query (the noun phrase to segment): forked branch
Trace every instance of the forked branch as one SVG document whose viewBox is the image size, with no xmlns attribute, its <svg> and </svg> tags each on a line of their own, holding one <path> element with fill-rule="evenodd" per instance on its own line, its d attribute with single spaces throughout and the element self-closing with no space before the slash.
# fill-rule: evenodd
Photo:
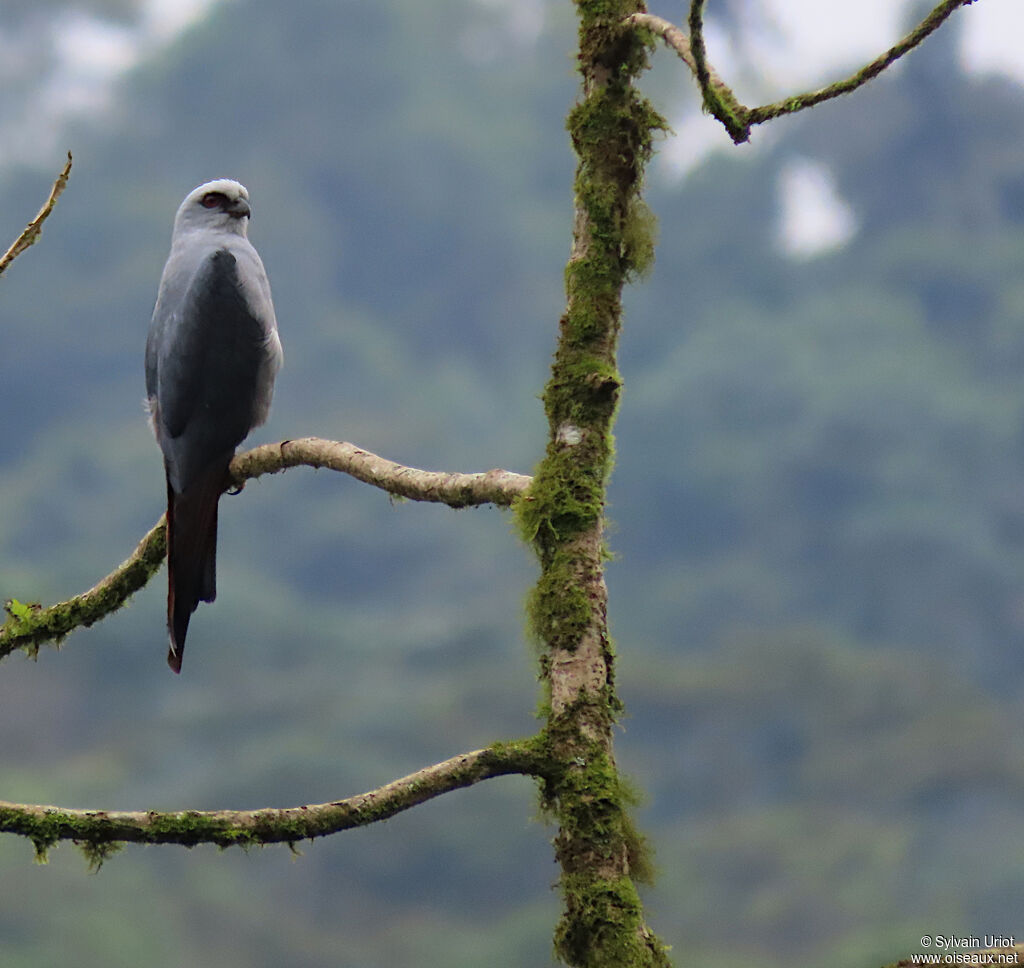
<svg viewBox="0 0 1024 968">
<path fill-rule="evenodd" d="M 461 754 L 360 795 L 327 803 L 276 809 L 160 812 L 156 811 L 124 812 L 62 808 L 0 801 L 0 830 L 32 839 L 38 857 L 45 860 L 46 850 L 62 840 L 72 840 L 82 847 L 95 867 L 122 843 L 237 846 L 289 844 L 375 823 L 455 789 L 464 788 L 493 777 L 514 774 L 541 776 L 545 767 L 542 744 L 533 738 Z"/>
<path fill-rule="evenodd" d="M 236 485 L 253 478 L 302 465 L 339 471 L 401 498 L 444 504 L 457 508 L 487 504 L 508 506 L 528 489 L 533 478 L 498 469 L 480 473 L 453 473 L 426 471 L 401 465 L 345 442 L 306 438 L 261 446 L 236 456 L 229 469 Z M 7 619 L 0 628 L 0 659 L 21 648 L 34 656 L 41 644 L 59 641 L 76 628 L 90 626 L 122 606 L 132 594 L 144 586 L 159 569 L 166 554 L 165 524 L 162 517 L 121 565 L 86 592 L 46 608 L 14 601 L 6 602 Z"/>
<path fill-rule="evenodd" d="M 703 33 L 703 11 L 705 0 L 691 0 L 688 22 L 690 32 L 689 36 L 671 22 L 650 14 L 636 12 L 624 21 L 634 26 L 645 28 L 663 39 L 691 69 L 701 89 L 704 108 L 723 124 L 736 144 L 748 142 L 751 127 L 781 116 L 797 112 L 855 90 L 874 78 L 930 35 L 958 8 L 971 4 L 976 0 L 943 0 L 911 31 L 895 45 L 850 76 L 820 89 L 803 93 L 769 104 L 753 108 L 744 107 L 707 61 Z"/>
</svg>

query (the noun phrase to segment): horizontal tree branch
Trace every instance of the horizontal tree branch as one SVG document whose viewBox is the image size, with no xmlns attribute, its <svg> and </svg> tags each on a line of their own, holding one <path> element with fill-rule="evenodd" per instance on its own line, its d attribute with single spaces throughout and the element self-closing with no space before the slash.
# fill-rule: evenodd
<svg viewBox="0 0 1024 968">
<path fill-rule="evenodd" d="M 67 162 L 55 181 L 48 198 L 33 220 L 28 224 L 16 240 L 0 258 L 0 276 L 5 271 L 15 258 L 35 243 L 41 232 L 42 226 L 53 210 L 59 197 L 66 186 L 72 165 L 72 154 L 68 152 Z"/>
<path fill-rule="evenodd" d="M 248 479 L 302 465 L 339 471 L 401 498 L 446 504 L 454 508 L 491 503 L 506 507 L 528 490 L 533 478 L 498 469 L 480 473 L 453 473 L 425 471 L 398 464 L 349 443 L 310 438 L 264 445 L 236 456 L 230 467 L 231 476 L 239 487 Z M 165 523 L 162 517 L 121 565 L 86 592 L 46 608 L 13 600 L 4 603 L 8 618 L 0 628 L 0 660 L 19 648 L 34 656 L 42 643 L 58 643 L 76 627 L 88 627 L 119 608 L 158 571 L 166 553 Z"/>
<path fill-rule="evenodd" d="M 95 867 L 123 843 L 237 846 L 289 844 L 375 823 L 452 790 L 468 787 L 492 777 L 514 774 L 542 776 L 545 763 L 541 738 L 537 737 L 464 753 L 357 796 L 326 803 L 277 809 L 157 812 L 153 811 L 127 812 L 75 809 L 0 801 L 0 830 L 32 839 L 38 857 L 44 861 L 47 849 L 62 840 L 76 841 Z"/>
<path fill-rule="evenodd" d="M 792 96 L 773 103 L 753 108 L 746 108 L 707 63 L 703 38 L 703 0 L 691 0 L 689 23 L 691 33 L 689 37 L 678 27 L 663 18 L 640 12 L 625 19 L 625 23 L 644 28 L 659 36 L 674 50 L 693 72 L 701 88 L 704 106 L 726 129 L 736 144 L 747 142 L 753 126 L 787 114 L 792 114 L 855 90 L 874 78 L 930 35 L 958 8 L 972 4 L 976 0 L 943 0 L 913 30 L 887 51 L 850 76 L 820 89 Z"/>
<path fill-rule="evenodd" d="M 238 483 L 268 473 L 276 473 L 290 467 L 302 465 L 339 471 L 396 496 L 419 501 L 442 503 L 454 508 L 492 504 L 507 507 L 531 485 L 532 477 L 498 469 L 475 473 L 425 471 L 393 462 L 349 443 L 310 437 L 261 446 L 237 456 L 231 464 L 231 473 Z"/>
</svg>

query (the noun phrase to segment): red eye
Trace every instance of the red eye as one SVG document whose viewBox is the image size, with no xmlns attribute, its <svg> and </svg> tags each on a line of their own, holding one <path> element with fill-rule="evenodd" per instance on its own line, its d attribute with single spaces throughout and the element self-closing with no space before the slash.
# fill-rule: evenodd
<svg viewBox="0 0 1024 968">
<path fill-rule="evenodd" d="M 202 197 L 201 204 L 208 209 L 223 207 L 227 200 L 225 196 L 219 192 L 210 192 Z"/>
</svg>

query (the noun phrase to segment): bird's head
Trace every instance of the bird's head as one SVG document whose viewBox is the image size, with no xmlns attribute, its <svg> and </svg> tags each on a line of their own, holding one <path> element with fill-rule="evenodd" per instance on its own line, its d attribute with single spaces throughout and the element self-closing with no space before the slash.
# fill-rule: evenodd
<svg viewBox="0 0 1024 968">
<path fill-rule="evenodd" d="M 246 237 L 251 212 L 248 193 L 245 187 L 235 180 L 220 179 L 205 183 L 194 189 L 184 200 L 178 210 L 175 220 L 175 232 L 193 229 L 221 230 Z"/>
</svg>

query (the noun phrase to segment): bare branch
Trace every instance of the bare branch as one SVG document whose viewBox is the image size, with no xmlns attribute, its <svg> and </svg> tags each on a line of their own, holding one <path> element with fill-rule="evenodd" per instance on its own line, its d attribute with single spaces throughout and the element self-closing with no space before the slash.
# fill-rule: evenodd
<svg viewBox="0 0 1024 968">
<path fill-rule="evenodd" d="M 796 95 L 771 104 L 749 109 L 738 101 L 732 91 L 718 76 L 707 62 L 703 33 L 703 9 L 705 0 L 691 0 L 689 19 L 690 36 L 668 21 L 650 14 L 638 13 L 626 18 L 625 22 L 649 30 L 664 40 L 690 68 L 700 85 L 705 109 L 721 122 L 735 143 L 748 142 L 752 126 L 796 112 L 853 91 L 871 80 L 920 43 L 935 30 L 958 8 L 971 4 L 976 0 L 945 0 L 933 9 L 921 23 L 889 50 L 849 77 L 821 89 Z"/>
<path fill-rule="evenodd" d="M 15 258 L 36 242 L 41 232 L 42 226 L 53 210 L 58 199 L 66 186 L 72 165 L 72 154 L 68 152 L 67 162 L 55 181 L 48 198 L 33 220 L 28 224 L 16 240 L 0 258 L 0 276 L 5 271 Z"/>
<path fill-rule="evenodd" d="M 626 18 L 625 23 L 646 28 L 664 40 L 669 46 L 673 48 L 694 74 L 698 75 L 697 63 L 691 51 L 691 47 L 689 38 L 680 27 L 661 17 L 647 13 L 635 13 Z M 707 68 L 710 77 L 711 68 Z"/>
<path fill-rule="evenodd" d="M 533 478 L 498 469 L 482 473 L 451 473 L 426 471 L 398 464 L 349 443 L 309 438 L 261 446 L 236 456 L 230 467 L 233 480 L 240 485 L 248 479 L 302 465 L 339 471 L 402 498 L 447 504 L 455 509 L 487 503 L 508 506 L 527 491 Z M 42 643 L 58 643 L 76 627 L 88 627 L 119 608 L 159 570 L 166 553 L 165 524 L 162 517 L 126 561 L 86 592 L 46 608 L 10 601 L 4 605 L 8 618 L 0 628 L 0 660 L 19 648 L 34 656 Z"/>
<path fill-rule="evenodd" d="M 208 843 L 224 847 L 295 843 L 379 822 L 440 795 L 497 776 L 516 774 L 539 776 L 544 774 L 543 736 L 464 753 L 357 796 L 328 803 L 277 809 L 160 812 L 156 811 L 124 812 L 62 808 L 0 801 L 0 831 L 31 838 L 41 859 L 45 859 L 46 850 L 61 840 L 71 840 L 83 845 L 93 862 L 99 864 L 106 853 L 121 843 L 194 845 Z"/>
<path fill-rule="evenodd" d="M 455 473 L 426 471 L 398 464 L 349 443 L 312 438 L 303 438 L 259 447 L 236 457 L 230 471 L 238 482 L 267 473 L 276 473 L 290 467 L 302 465 L 339 471 L 396 496 L 419 501 L 443 503 L 456 508 L 492 503 L 501 506 L 508 506 L 527 490 L 532 481 L 531 477 L 497 469 L 481 473 Z"/>
</svg>

